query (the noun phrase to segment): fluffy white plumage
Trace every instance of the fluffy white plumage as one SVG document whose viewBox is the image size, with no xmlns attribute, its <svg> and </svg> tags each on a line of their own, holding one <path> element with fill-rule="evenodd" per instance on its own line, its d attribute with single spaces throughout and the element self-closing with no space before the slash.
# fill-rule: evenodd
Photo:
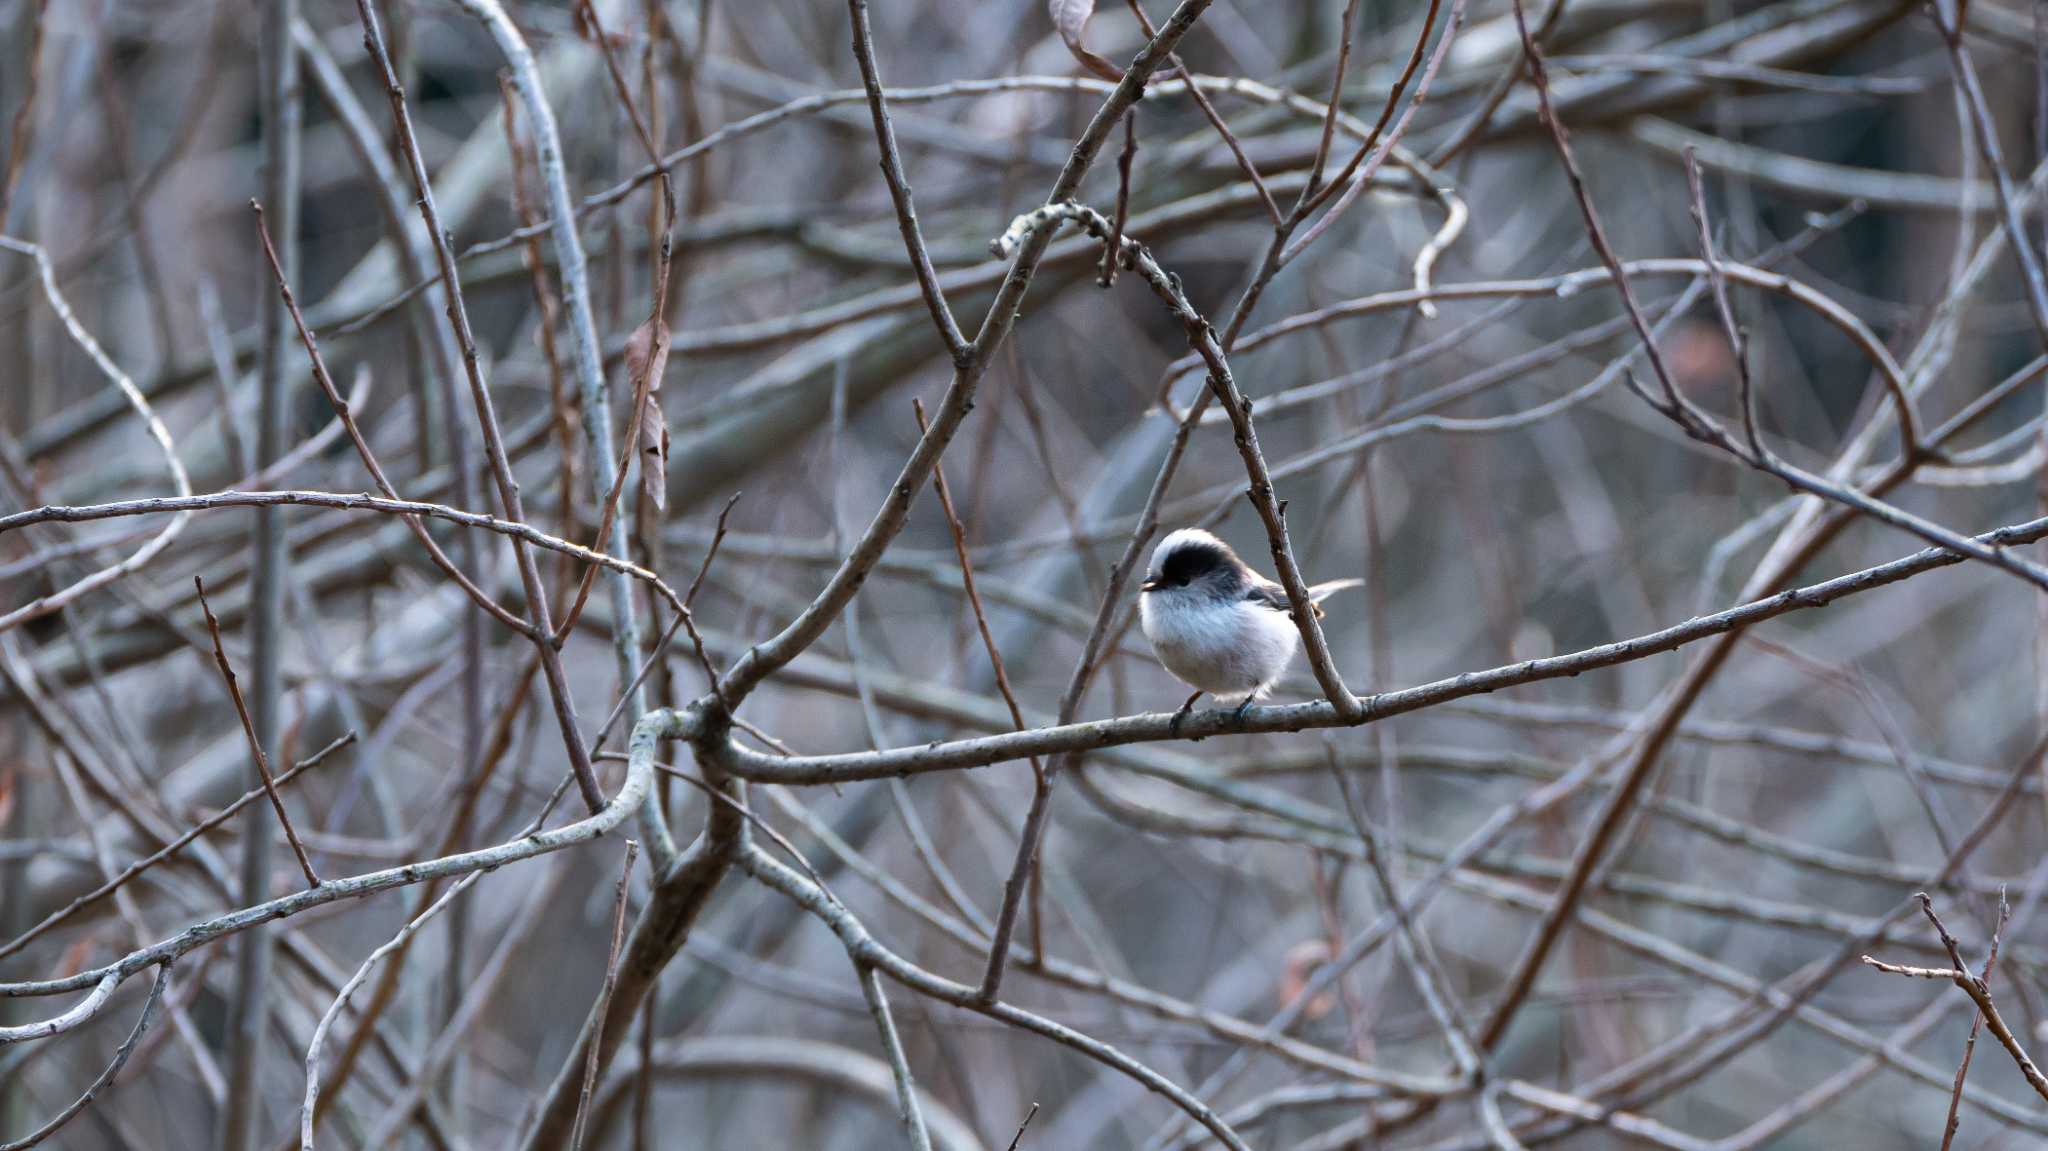
<svg viewBox="0 0 2048 1151">
<path fill-rule="evenodd" d="M 1284 673 L 1298 646 L 1299 634 L 1288 615 L 1267 609 L 1222 607 L 1191 602 L 1189 597 L 1149 593 L 1140 599 L 1141 624 L 1162 665 L 1178 678 L 1229 705 L 1264 696 Z"/>
<path fill-rule="evenodd" d="M 1154 549 L 1140 601 L 1141 626 L 1161 662 L 1174 676 L 1228 704 L 1245 704 L 1266 694 L 1284 673 L 1299 645 L 1299 631 L 1280 586 L 1244 564 L 1224 542 L 1202 529 L 1186 528 L 1169 533 Z M 1341 580 L 1309 588 L 1312 603 L 1359 580 Z"/>
</svg>

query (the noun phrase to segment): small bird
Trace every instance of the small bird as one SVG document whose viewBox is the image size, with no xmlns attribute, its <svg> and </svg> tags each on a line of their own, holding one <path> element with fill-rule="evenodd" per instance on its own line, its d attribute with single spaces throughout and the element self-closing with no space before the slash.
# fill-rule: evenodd
<svg viewBox="0 0 2048 1151">
<path fill-rule="evenodd" d="M 1142 628 L 1164 668 L 1197 690 L 1174 716 L 1174 730 L 1205 692 L 1225 703 L 1237 703 L 1239 715 L 1273 686 L 1293 658 L 1300 635 L 1284 587 L 1246 565 L 1227 544 L 1206 530 L 1186 528 L 1171 532 L 1155 547 L 1139 601 Z M 1363 583 L 1356 578 L 1320 583 L 1307 589 L 1312 606 L 1336 591 Z M 1313 606 L 1319 619 L 1323 609 Z"/>
</svg>

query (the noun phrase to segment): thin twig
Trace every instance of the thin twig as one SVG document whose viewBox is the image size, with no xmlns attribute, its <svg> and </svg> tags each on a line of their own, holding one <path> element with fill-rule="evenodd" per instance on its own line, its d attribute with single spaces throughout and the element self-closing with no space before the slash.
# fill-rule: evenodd
<svg viewBox="0 0 2048 1151">
<path fill-rule="evenodd" d="M 698 661 L 705 674 L 708 687 L 714 692 L 719 691 L 719 678 L 707 652 L 704 640 L 696 628 L 692 612 L 695 599 L 726 535 L 728 516 L 743 493 L 736 491 L 728 499 L 719 514 L 711 541 L 696 573 L 682 598 L 678 613 L 690 635 Z"/>
<path fill-rule="evenodd" d="M 1019 1151 L 1024 1134 L 1033 1119 L 1038 1112 L 1040 1105 L 1034 1101 L 1025 1115 L 1012 1139 L 1007 1146 L 1006 1151 Z"/>
<path fill-rule="evenodd" d="M 994 676 L 994 681 L 1008 708 L 1017 730 L 1025 730 L 1028 726 L 1009 679 L 1001 653 L 988 623 L 985 610 L 977 587 L 972 563 L 968 553 L 966 530 L 957 513 L 940 463 L 934 463 L 933 485 L 952 539 L 965 593 Z M 921 435 L 929 430 L 922 402 L 913 398 L 913 409 Z M 1034 757 L 1030 759 L 1033 772 L 1042 779 L 1044 772 Z"/>
<path fill-rule="evenodd" d="M 603 837 L 636 812 L 647 794 L 654 773 L 653 754 L 659 740 L 687 735 L 692 724 L 674 712 L 656 711 L 637 724 L 625 779 L 610 800 L 598 811 L 577 822 L 546 831 L 534 827 L 500 844 L 333 880 L 312 888 L 238 909 L 188 926 L 182 931 L 102 965 L 51 979 L 0 983 L 0 998 L 59 995 L 91 988 L 94 994 L 56 1017 L 20 1027 L 0 1027 L 0 1045 L 70 1030 L 93 1017 L 120 983 L 142 971 L 251 928 L 346 900 L 362 899 L 381 892 L 509 865 Z"/>
<path fill-rule="evenodd" d="M 299 774 L 322 764 L 334 753 L 356 742 L 357 733 L 350 731 L 292 767 L 277 778 L 245 792 L 227 806 L 151 854 L 136 861 L 92 891 L 76 897 L 63 908 L 53 912 L 16 938 L 0 946 L 0 960 L 13 955 L 50 929 L 85 907 L 114 892 L 154 865 L 176 854 L 195 840 L 224 823 L 257 799 L 270 795 L 273 787 L 280 788 L 292 782 Z"/>
<path fill-rule="evenodd" d="M 493 475 L 507 519 L 519 524 L 526 521 L 523 502 L 502 438 L 491 393 L 483 377 L 476 343 L 470 326 L 451 241 L 442 224 L 431 181 L 416 140 L 403 89 L 387 52 L 373 3 L 357 0 L 358 16 L 364 30 L 364 42 L 389 97 L 398 144 L 406 160 L 420 214 L 433 245 L 447 301 L 448 320 L 459 349 Z M 515 542 L 514 557 L 533 622 L 515 628 L 532 639 L 541 653 L 541 666 L 575 782 L 588 809 L 594 813 L 604 806 L 603 794 L 588 761 L 573 697 L 552 638 L 553 627 L 546 591 L 529 550 Z M 601 376 L 592 357 L 586 355 L 580 327 L 577 345 L 579 370 L 589 369 L 584 392 L 586 423 L 608 421 Z M 619 594 L 614 587 L 615 633 L 622 652 L 637 649 L 630 593 Z M 583 290 L 581 248 L 572 237 L 558 256 L 566 284 Z M 560 163 L 551 117 L 541 146 L 543 166 Z M 572 319 L 586 327 L 590 321 L 586 294 L 571 298 Z M 620 675 L 630 677 L 631 659 L 623 659 Z M 599 548 L 624 559 L 624 548 Z M 544 134 L 538 115 L 533 128 L 538 139 Z M 608 427 L 589 434 L 608 437 Z M 536 96 L 528 94 L 530 113 Z M 539 114 L 548 114 L 543 99 Z"/>
<path fill-rule="evenodd" d="M 116 1052 L 108 1066 L 78 1098 L 34 1131 L 20 1139 L 0 1144 L 0 1151 L 26 1151 L 40 1144 L 72 1120 L 96 1099 L 100 1093 L 110 1087 L 151 1025 L 168 984 L 173 964 L 167 960 L 159 966 L 158 973 L 135 1024 Z"/>
<path fill-rule="evenodd" d="M 730 769 L 747 779 L 788 784 L 842 782 L 993 764 L 1030 756 L 1086 751 L 1133 744 L 1241 733 L 1298 731 L 1315 728 L 1355 726 L 1523 684 L 1576 676 L 1592 670 L 1628 663 L 1795 612 L 1817 608 L 1942 567 L 1964 563 L 1964 556 L 1946 549 L 1929 548 L 1880 565 L 1754 599 L 1651 632 L 1565 654 L 1512 663 L 1365 697 L 1362 717 L 1346 720 L 1327 701 L 1250 708 L 1239 718 L 1229 711 L 1196 711 L 1175 730 L 1170 713 L 1149 713 L 873 752 L 773 758 L 733 745 L 727 758 Z M 2009 547 L 2048 538 L 2048 516 L 1975 537 L 1984 546 Z"/>
<path fill-rule="evenodd" d="M 912 193 L 904 172 L 875 57 L 866 0 L 848 0 L 853 34 L 853 47 L 872 117 L 883 172 L 896 213 L 898 225 L 924 300 L 941 338 L 955 363 L 962 364 L 973 349 L 958 325 L 947 302 L 927 250 L 917 218 Z"/>
<path fill-rule="evenodd" d="M 277 789 L 266 752 L 257 735 L 231 665 L 222 646 L 219 622 L 207 601 L 203 578 L 195 574 L 194 583 L 213 645 L 214 656 L 234 705 L 266 794 L 310 887 L 317 888 L 323 883 L 312 867 L 308 855 L 293 826 Z"/>
<path fill-rule="evenodd" d="M 592 1013 L 601 1029 L 606 1005 L 616 984 L 620 954 L 624 938 L 627 896 L 633 867 L 639 848 L 637 841 L 627 839 L 621 872 L 616 884 L 614 906 L 604 981 Z M 598 1075 L 600 1043 L 594 1036 L 585 1066 L 570 1143 L 570 1151 L 580 1151 L 584 1138 L 590 1098 Z"/>
<path fill-rule="evenodd" d="M 151 497 L 89 505 L 43 505 L 0 517 L 0 533 L 40 523 L 80 523 L 114 518 L 241 507 L 306 506 L 371 511 L 403 517 L 428 517 L 503 535 L 587 564 L 609 568 L 646 583 L 667 602 L 678 602 L 675 593 L 653 573 L 639 565 L 594 551 L 522 524 L 425 501 L 297 489 L 275 489 L 254 491 L 233 490 L 181 497 Z"/>
<path fill-rule="evenodd" d="M 1704 189 L 1696 154 L 1688 147 L 1683 154 L 1690 193 L 1690 208 L 1700 240 L 1702 258 L 1706 263 L 1717 314 L 1729 344 L 1737 374 L 1738 406 L 1746 439 L 1752 453 L 1760 460 L 1773 459 L 1760 437 L 1747 338 L 1736 319 L 1714 244 L 1706 207 Z"/>
<path fill-rule="evenodd" d="M 988 624 L 967 549 L 966 531 L 958 516 L 944 477 L 942 464 L 935 461 L 933 469 L 934 488 L 951 536 L 965 591 L 999 692 L 1004 700 L 1016 729 L 1022 731 L 1029 727 L 1011 685 L 998 645 Z M 1040 897 L 1040 861 L 1036 851 L 1031 853 L 1029 882 L 1032 895 L 1032 954 L 1043 956 L 1043 906 Z M 1044 793 L 1051 787 L 1046 771 L 1035 756 L 1027 757 L 1034 777 L 1034 806 L 1041 806 L 1048 798 Z M 913 398 L 913 408 L 921 435 L 928 430 L 922 402 Z M 999 938 L 1006 936 L 1004 920 L 999 916 L 996 929 Z"/>
<path fill-rule="evenodd" d="M 549 228 L 565 303 L 594 491 L 608 492 L 616 477 L 611 441 L 610 404 L 604 381 L 603 359 L 590 298 L 584 249 L 578 235 L 558 127 L 541 82 L 539 66 L 519 29 L 496 0 L 457 0 L 457 4 L 482 24 L 505 59 L 525 109 L 552 218 Z M 475 350 L 460 293 L 452 241 L 441 231 L 423 161 L 414 142 L 404 102 L 380 45 L 371 51 L 393 91 L 394 112 L 403 122 L 400 139 L 408 155 L 451 299 L 489 447 L 497 441 L 496 421 L 475 365 Z M 615 669 L 622 683 L 632 678 L 642 645 L 631 585 L 614 571 L 608 581 Z M 563 730 L 587 805 L 596 803 L 596 794 L 558 666 L 544 662 Z M 676 859 L 675 843 L 657 805 L 651 802 L 640 823 L 652 868 L 667 871 Z M 514 520 L 525 518 L 515 505 L 517 489 L 502 451 L 492 446 L 494 468 L 507 492 L 507 515 Z M 630 556 L 623 524 L 617 524 L 596 546 L 622 560 Z M 364 0 L 357 0 L 367 34 L 374 39 L 374 21 Z M 637 723 L 643 709 L 636 693 L 628 711 Z M 529 597 L 539 596 L 537 573 L 529 581 Z M 537 624 L 544 608 L 535 606 Z"/>
<path fill-rule="evenodd" d="M 189 497 L 192 493 L 189 477 L 169 432 L 140 388 L 113 361 L 75 315 L 57 283 L 55 272 L 45 248 L 0 234 L 0 249 L 28 256 L 36 263 L 45 298 L 70 337 L 112 383 L 141 419 L 163 455 L 178 496 Z M 190 516 L 182 512 L 132 554 L 82 578 L 67 587 L 42 596 L 18 608 L 0 614 L 0 633 L 55 612 L 96 590 L 113 584 L 144 568 L 180 535 Z"/>
<path fill-rule="evenodd" d="M 872 521 L 828 582 L 801 614 L 773 637 L 752 647 L 722 676 L 717 694 L 734 708 L 765 678 L 797 657 L 823 634 L 851 599 L 870 570 L 904 526 L 911 505 L 935 461 L 964 421 L 991 356 L 1011 331 L 1032 276 L 1049 243 L 1050 234 L 1042 232 L 1027 239 L 1011 262 L 966 362 L 956 367 L 953 379 L 937 407 L 930 432 L 920 439 Z M 1048 202 L 1059 203 L 1073 195 L 1118 121 L 1142 94 L 1146 82 L 1207 8 L 1211 0 L 1185 0 L 1136 58 L 1081 135 L 1048 196 Z"/>
<path fill-rule="evenodd" d="M 932 1143 L 918 1096 L 918 1091 L 878 973 L 872 966 L 857 965 L 857 977 L 879 1036 L 895 1084 L 898 1115 L 909 1139 L 911 1151 L 931 1151 Z"/>
<path fill-rule="evenodd" d="M 1125 141 L 1117 160 L 1118 188 L 1110 241 L 1104 246 L 1098 283 L 1104 288 L 1113 287 L 1118 268 L 1124 232 L 1128 217 L 1132 167 L 1138 148 L 1136 132 L 1136 109 L 1126 113 L 1124 121 Z"/>
<path fill-rule="evenodd" d="M 613 470 L 613 480 L 602 501 L 594 538 L 600 551 L 611 535 L 633 459 L 639 450 L 645 426 L 640 414 L 651 401 L 652 391 L 662 385 L 660 374 L 668 359 L 669 341 L 666 318 L 676 205 L 669 174 L 664 168 L 657 178 L 662 212 L 655 239 L 658 254 L 654 272 L 653 299 L 648 317 L 641 330 L 646 333 L 647 352 L 635 377 L 626 437 Z M 612 54 L 610 42 L 594 3 L 584 0 L 578 13 L 592 31 L 613 82 L 614 91 L 651 162 L 659 162 L 660 149 L 631 94 L 630 87 Z M 587 568 L 569 607 L 554 632 L 554 642 L 560 644 L 584 612 L 597 572 Z M 629 710 L 636 719 L 645 709 L 637 685 L 626 693 Z M 647 444 L 647 451 L 665 455 L 667 442 Z"/>
<path fill-rule="evenodd" d="M 1952 963 L 1949 970 L 1888 964 L 1866 955 L 1861 960 L 1867 965 L 1887 973 L 1919 978 L 1950 981 L 1963 990 L 1976 1005 L 1983 1022 L 2006 1049 L 2027 1082 L 2044 1100 L 2048 1100 L 2048 1081 L 2004 1020 L 1991 997 L 1988 986 L 1989 961 L 1983 976 L 1972 974 L 1961 955 L 1959 945 L 1934 909 L 1931 897 L 1924 892 L 1915 896 L 1924 914 L 1934 928 Z"/>
<path fill-rule="evenodd" d="M 322 1111 L 320 1062 L 327 1035 L 355 992 L 367 978 L 372 968 L 396 951 L 401 957 L 418 930 L 471 888 L 485 873 L 474 872 L 465 876 L 404 924 L 394 936 L 370 952 L 347 981 L 339 988 L 329 1006 L 319 1019 L 309 1042 L 305 1059 L 306 1083 L 300 1111 L 299 1144 L 301 1151 L 315 1151 L 315 1128 Z M 335 1082 L 331 1087 L 337 1091 L 341 1083 Z"/>
<path fill-rule="evenodd" d="M 1303 188 L 1311 195 L 1320 188 L 1333 144 L 1346 77 L 1353 46 L 1359 0 L 1347 0 L 1338 17 L 1338 51 L 1315 154 L 1310 166 L 1308 179 Z M 1411 61 L 1420 57 L 1422 40 L 1418 38 L 1417 49 L 1411 55 Z M 1387 109 L 1382 112 L 1383 119 L 1390 111 L 1395 95 L 1390 95 Z M 1395 90 L 1405 86 L 1407 77 L 1405 73 Z M 1433 7 L 1426 18 L 1432 22 L 1435 14 Z"/>
<path fill-rule="evenodd" d="M 311 365 L 312 376 L 331 405 L 367 471 L 387 499 L 398 499 L 398 494 L 353 418 L 353 413 L 335 385 L 311 329 L 307 325 L 265 221 L 265 209 L 259 201 L 250 200 L 259 238 L 280 294 Z M 435 564 L 475 602 L 496 619 L 520 634 L 532 636 L 533 628 L 501 605 L 474 583 L 446 553 L 414 516 L 402 516 Z"/>
<path fill-rule="evenodd" d="M 1187 92 L 1199 110 L 1226 145 L 1239 169 L 1246 177 L 1274 226 L 1282 225 L 1284 216 L 1266 181 L 1244 149 L 1239 139 L 1197 84 L 1192 83 L 1192 75 L 1177 53 L 1168 55 L 1169 75 L 1189 82 Z M 1142 5 L 1141 0 L 1127 0 L 1142 32 L 1148 39 L 1156 35 L 1156 31 Z"/>
<path fill-rule="evenodd" d="M 1945 1123 L 1941 1151 L 1949 1151 L 1959 1125 L 1959 1110 L 1966 1078 L 1975 1046 L 1984 1018 L 1982 1011 L 1975 1013 L 1965 1043 L 1964 1052 L 1956 1072 Z M 2000 939 L 2009 921 L 2011 909 L 2002 887 L 2000 897 L 2000 912 L 1979 978 L 1987 982 L 1996 962 Z"/>
</svg>

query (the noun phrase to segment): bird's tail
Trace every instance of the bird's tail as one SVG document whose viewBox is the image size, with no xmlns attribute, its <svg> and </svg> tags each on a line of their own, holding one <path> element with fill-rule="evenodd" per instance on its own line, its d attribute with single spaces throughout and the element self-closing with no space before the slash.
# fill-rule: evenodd
<svg viewBox="0 0 2048 1151">
<path fill-rule="evenodd" d="M 1338 591 L 1363 585 L 1364 580 L 1356 578 L 1348 578 L 1320 583 L 1307 588 L 1308 597 L 1312 603 L 1319 603 L 1330 595 Z"/>
<path fill-rule="evenodd" d="M 1363 585 L 1363 580 L 1354 578 L 1324 582 L 1307 588 L 1307 593 L 1315 618 L 1320 619 L 1325 615 L 1320 601 L 1337 591 Z"/>
</svg>

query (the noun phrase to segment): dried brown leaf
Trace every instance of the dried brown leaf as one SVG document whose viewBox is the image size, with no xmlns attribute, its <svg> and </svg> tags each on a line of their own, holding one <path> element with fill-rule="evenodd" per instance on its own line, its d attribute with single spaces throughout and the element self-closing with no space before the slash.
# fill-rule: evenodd
<svg viewBox="0 0 2048 1151">
<path fill-rule="evenodd" d="M 1096 75 L 1111 82 L 1122 80 L 1122 70 L 1107 59 L 1084 46 L 1083 39 L 1086 27 L 1095 12 L 1095 0 L 1048 0 L 1048 11 L 1061 38 L 1078 61 Z"/>
<path fill-rule="evenodd" d="M 1320 939 L 1307 939 L 1297 943 L 1287 951 L 1279 982 L 1278 995 L 1282 1007 L 1290 1006 L 1306 992 L 1309 981 L 1315 970 L 1330 960 L 1333 954 L 1328 941 Z M 1304 1012 L 1305 1019 L 1313 1021 L 1326 1016 L 1335 1007 L 1335 996 L 1327 990 L 1310 1000 Z"/>
<path fill-rule="evenodd" d="M 656 509 L 665 511 L 666 497 L 666 467 L 669 451 L 669 435 L 665 425 L 662 411 L 655 397 L 650 393 L 640 412 L 642 427 L 642 467 L 641 476 L 642 498 L 651 499 Z"/>
<path fill-rule="evenodd" d="M 666 511 L 666 467 L 669 451 L 669 438 L 663 413 L 657 399 L 664 378 L 670 347 L 670 331 L 664 319 L 656 315 L 636 328 L 626 343 L 625 358 L 636 401 L 641 461 L 641 498 L 652 501 L 657 509 Z"/>
</svg>

